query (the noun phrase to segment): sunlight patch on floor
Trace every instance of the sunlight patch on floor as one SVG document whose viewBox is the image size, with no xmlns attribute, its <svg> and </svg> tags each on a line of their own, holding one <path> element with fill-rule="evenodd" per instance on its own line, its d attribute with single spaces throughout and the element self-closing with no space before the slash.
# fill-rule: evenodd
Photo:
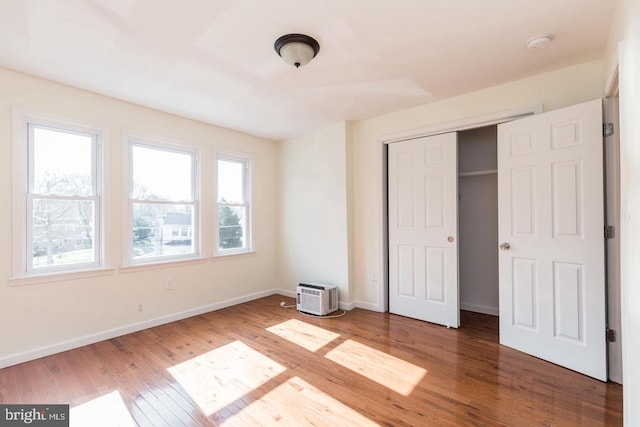
<svg viewBox="0 0 640 427">
<path fill-rule="evenodd" d="M 168 369 L 169 373 L 179 382 L 204 413 L 208 416 L 241 398 L 283 372 L 286 368 L 243 343 L 238 340 L 231 343 L 191 359 Z"/>
<path fill-rule="evenodd" d="M 427 373 L 427 370 L 398 358 L 352 340 L 347 340 L 328 352 L 325 357 L 334 362 L 377 383 L 403 395 L 408 396 Z"/>
<path fill-rule="evenodd" d="M 266 330 L 304 348 L 309 351 L 314 352 L 321 348 L 340 336 L 340 335 L 322 328 L 294 319 L 266 328 Z"/>
<path fill-rule="evenodd" d="M 234 416 L 226 420 L 222 425 L 231 426 L 263 425 L 294 426 L 379 426 L 377 424 L 353 409 L 337 400 L 298 377 L 293 377 L 288 380 L 246 407 Z"/>
<path fill-rule="evenodd" d="M 83 427 L 87 426 L 98 427 L 136 427 L 137 425 L 128 410 L 119 392 L 116 390 L 109 393 L 76 406 L 70 408 L 69 421 L 70 427 Z"/>
</svg>

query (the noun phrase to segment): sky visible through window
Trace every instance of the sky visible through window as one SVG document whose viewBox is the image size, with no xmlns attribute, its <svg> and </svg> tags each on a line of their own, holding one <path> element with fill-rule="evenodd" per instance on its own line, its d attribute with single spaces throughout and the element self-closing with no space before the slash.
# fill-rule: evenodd
<svg viewBox="0 0 640 427">
<path fill-rule="evenodd" d="M 43 180 L 50 179 L 52 175 L 74 175 L 87 177 L 87 182 L 90 183 L 91 171 L 91 136 L 81 135 L 41 128 L 34 128 L 34 189 L 45 188 Z"/>
<path fill-rule="evenodd" d="M 218 202 L 235 203 L 244 203 L 243 178 L 243 170 L 244 164 L 243 162 L 223 160 L 218 160 Z"/>
<path fill-rule="evenodd" d="M 183 153 L 133 145 L 133 174 L 134 190 L 145 189 L 152 194 L 154 199 L 177 201 L 193 201 L 192 181 L 192 154 Z M 140 196 L 134 193 L 135 198 Z"/>
<path fill-rule="evenodd" d="M 191 176 L 192 163 L 190 154 L 149 148 L 135 145 L 133 149 L 133 178 L 135 185 L 145 188 L 163 200 L 192 201 Z M 91 136 L 82 135 L 42 128 L 34 128 L 34 141 L 34 188 L 41 188 L 41 180 L 48 174 L 91 176 Z M 243 184 L 243 162 L 228 160 L 218 160 L 218 199 L 230 203 L 244 203 Z"/>
</svg>

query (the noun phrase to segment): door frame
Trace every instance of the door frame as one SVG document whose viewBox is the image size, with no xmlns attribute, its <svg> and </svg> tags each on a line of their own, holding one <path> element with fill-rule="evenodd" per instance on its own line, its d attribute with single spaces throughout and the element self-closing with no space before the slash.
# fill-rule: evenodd
<svg viewBox="0 0 640 427">
<path fill-rule="evenodd" d="M 607 225 L 615 225 L 615 232 L 614 239 L 606 241 L 606 269 L 607 281 L 606 285 L 607 299 L 607 328 L 616 330 L 616 343 L 608 343 L 608 359 L 609 379 L 617 383 L 623 384 L 622 345 L 621 316 L 622 318 L 621 299 L 621 239 L 622 235 L 621 200 L 621 192 L 620 147 L 621 136 L 620 132 L 619 105 L 615 117 L 608 117 L 608 109 L 606 103 L 603 107 L 603 120 L 607 122 L 611 121 L 614 126 L 614 133 L 617 137 L 617 162 L 606 158 L 610 151 L 605 146 L 605 189 L 606 198 L 605 203 L 606 213 L 612 213 L 618 216 L 614 219 L 606 218 Z M 604 94 L 605 98 L 618 98 L 619 104 L 619 63 L 617 59 L 611 66 L 607 74 Z M 607 191 L 613 191 L 613 196 L 606 194 Z M 608 205 L 611 200 L 615 206 Z"/>
</svg>

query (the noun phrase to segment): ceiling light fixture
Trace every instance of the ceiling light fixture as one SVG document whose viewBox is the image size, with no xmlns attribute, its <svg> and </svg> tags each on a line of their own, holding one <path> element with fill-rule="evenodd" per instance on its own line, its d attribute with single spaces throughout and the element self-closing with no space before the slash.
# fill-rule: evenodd
<svg viewBox="0 0 640 427">
<path fill-rule="evenodd" d="M 301 34 L 288 34 L 280 37 L 275 41 L 274 46 L 275 50 L 282 58 L 285 62 L 297 68 L 306 64 L 312 60 L 317 54 L 320 48 L 319 44 L 316 40 L 309 36 Z"/>
<path fill-rule="evenodd" d="M 553 38 L 553 36 L 546 34 L 542 34 L 531 38 L 527 41 L 526 46 L 528 50 L 534 50 L 543 49 L 549 45 Z"/>
</svg>

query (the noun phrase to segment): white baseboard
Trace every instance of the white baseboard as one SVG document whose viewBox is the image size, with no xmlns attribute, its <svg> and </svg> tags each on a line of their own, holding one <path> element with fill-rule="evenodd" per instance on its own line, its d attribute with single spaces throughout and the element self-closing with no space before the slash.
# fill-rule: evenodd
<svg viewBox="0 0 640 427">
<path fill-rule="evenodd" d="M 470 304 L 461 302 L 460 305 L 460 309 L 463 310 L 475 312 L 485 314 L 497 316 L 499 315 L 499 311 L 498 307 L 493 307 L 474 304 Z"/>
<path fill-rule="evenodd" d="M 279 288 L 274 290 L 274 293 L 277 294 L 293 298 L 296 298 L 296 291 L 294 290 L 290 290 Z"/>
<path fill-rule="evenodd" d="M 385 311 L 380 305 L 362 301 L 355 301 L 354 303 L 355 307 L 377 312 L 385 312 Z"/>
<path fill-rule="evenodd" d="M 339 308 L 346 311 L 350 311 L 354 309 L 356 306 L 355 302 L 353 301 L 348 303 L 344 302 L 339 302 Z"/>
<path fill-rule="evenodd" d="M 7 355 L 0 357 L 0 369 L 37 359 L 43 357 L 99 342 L 142 330 L 191 317 L 273 295 L 280 295 L 295 298 L 297 294 L 292 290 L 275 288 L 273 289 L 259 292 L 240 297 L 230 299 L 163 316 L 158 317 L 91 334 L 20 352 Z M 356 307 L 372 309 L 361 305 L 357 302 L 345 303 L 340 302 L 340 308 L 348 311 Z"/>
<path fill-rule="evenodd" d="M 0 369 L 3 368 L 80 347 L 164 324 L 180 320 L 224 308 L 272 295 L 277 294 L 287 294 L 290 292 L 280 289 L 273 289 L 202 306 L 187 310 L 134 323 L 120 327 L 107 330 L 52 344 L 21 352 L 15 353 L 0 357 Z M 296 294 L 291 292 L 292 296 Z"/>
</svg>

